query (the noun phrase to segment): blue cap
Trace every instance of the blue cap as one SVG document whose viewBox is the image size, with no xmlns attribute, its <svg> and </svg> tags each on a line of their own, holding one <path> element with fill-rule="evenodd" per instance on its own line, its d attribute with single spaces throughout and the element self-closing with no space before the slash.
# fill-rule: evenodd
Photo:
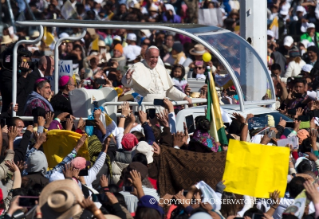
<svg viewBox="0 0 319 219">
<path fill-rule="evenodd" d="M 148 195 L 144 195 L 139 201 L 138 203 L 138 207 L 142 207 L 151 208 L 157 210 L 160 214 L 162 216 L 164 215 L 164 211 L 162 207 L 160 207 L 156 199 L 152 196 Z"/>
</svg>

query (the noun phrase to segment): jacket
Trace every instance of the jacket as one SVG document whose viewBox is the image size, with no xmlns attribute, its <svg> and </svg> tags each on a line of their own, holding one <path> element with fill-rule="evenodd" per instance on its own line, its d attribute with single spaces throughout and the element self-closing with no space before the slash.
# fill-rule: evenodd
<svg viewBox="0 0 319 219">
<path fill-rule="evenodd" d="M 12 83 L 12 71 L 7 69 L 2 69 L 0 72 L 0 82 L 1 86 L 0 87 L 0 91 L 2 95 L 2 112 L 7 112 L 12 102 L 12 94 L 13 90 Z M 19 106 L 17 114 L 18 115 L 22 116 L 24 112 L 23 112 L 27 96 L 26 92 L 27 84 L 28 83 L 27 78 L 18 75 L 17 84 L 17 102 Z"/>
<path fill-rule="evenodd" d="M 127 167 L 132 160 L 132 152 L 130 151 L 116 151 L 115 157 L 115 161 L 112 162 L 112 182 L 116 184 L 117 183 L 118 183 L 122 174 L 123 169 Z"/>
</svg>

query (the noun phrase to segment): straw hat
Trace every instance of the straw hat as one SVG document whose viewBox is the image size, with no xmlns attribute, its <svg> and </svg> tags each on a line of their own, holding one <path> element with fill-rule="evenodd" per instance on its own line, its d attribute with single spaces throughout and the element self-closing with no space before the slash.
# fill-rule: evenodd
<svg viewBox="0 0 319 219">
<path fill-rule="evenodd" d="M 81 213 L 82 209 L 78 202 L 83 200 L 84 198 L 83 194 L 79 186 L 72 180 L 66 179 L 68 180 L 60 180 L 49 183 L 42 191 L 39 200 L 39 205 L 43 214 L 43 218 L 50 219 L 58 219 L 71 218 L 75 215 Z"/>
<path fill-rule="evenodd" d="M 98 42 L 98 46 L 101 47 L 105 47 L 106 45 L 104 41 L 103 40 L 99 40 Z"/>
<path fill-rule="evenodd" d="M 205 47 L 201 44 L 197 44 L 194 46 L 195 47 L 191 49 L 190 52 L 191 55 L 196 55 L 194 56 L 202 55 L 206 52 Z"/>
<path fill-rule="evenodd" d="M 36 30 L 34 31 L 33 32 L 31 36 L 31 38 L 36 38 L 40 36 L 40 32 Z"/>
<path fill-rule="evenodd" d="M 4 45 L 12 43 L 12 40 L 9 35 L 4 35 L 2 38 L 1 45 Z"/>
</svg>

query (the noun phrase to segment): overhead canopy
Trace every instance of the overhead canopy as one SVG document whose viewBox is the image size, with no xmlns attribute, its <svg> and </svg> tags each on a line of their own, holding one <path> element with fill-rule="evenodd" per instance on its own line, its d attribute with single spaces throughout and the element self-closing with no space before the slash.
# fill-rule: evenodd
<svg viewBox="0 0 319 219">
<path fill-rule="evenodd" d="M 275 96 L 274 87 L 268 70 L 261 58 L 249 43 L 239 36 L 227 30 L 214 26 L 209 26 L 194 24 L 147 23 L 123 22 L 93 21 L 73 20 L 39 20 L 35 21 L 16 21 L 17 25 L 22 26 L 42 26 L 78 28 L 116 29 L 151 29 L 175 32 L 189 37 L 195 41 L 204 45 L 224 66 L 227 72 L 231 76 L 232 82 L 236 89 L 241 109 L 243 111 L 245 105 L 265 105 L 275 103 Z"/>
</svg>

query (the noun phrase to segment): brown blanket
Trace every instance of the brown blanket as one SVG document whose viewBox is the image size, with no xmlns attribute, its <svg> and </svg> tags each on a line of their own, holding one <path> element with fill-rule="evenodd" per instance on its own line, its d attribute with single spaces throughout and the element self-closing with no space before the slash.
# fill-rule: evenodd
<svg viewBox="0 0 319 219">
<path fill-rule="evenodd" d="M 159 192 L 161 197 L 165 195 L 166 193 L 171 194 L 175 194 L 182 189 L 186 190 L 196 183 L 203 180 L 215 190 L 217 183 L 222 180 L 223 175 L 225 166 L 226 156 L 226 152 L 210 153 L 201 153 L 183 150 L 180 150 L 163 146 L 161 148 L 160 162 L 159 177 L 158 176 Z"/>
</svg>

